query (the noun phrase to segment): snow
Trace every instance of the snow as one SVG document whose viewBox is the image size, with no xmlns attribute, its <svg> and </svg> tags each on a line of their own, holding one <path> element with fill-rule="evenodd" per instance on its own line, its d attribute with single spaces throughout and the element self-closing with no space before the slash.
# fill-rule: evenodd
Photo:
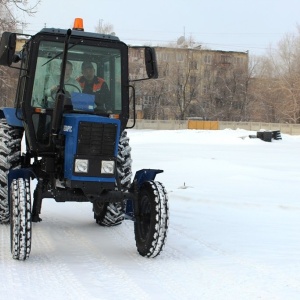
<svg viewBox="0 0 300 300">
<path fill-rule="evenodd" d="M 216 131 L 186 130 L 162 131 L 133 129 L 128 131 L 132 153 L 134 172 L 143 168 L 157 168 L 165 170 L 155 178 L 165 185 L 169 195 L 170 221 L 167 243 L 162 253 L 152 260 L 138 255 L 135 245 L 133 223 L 127 220 L 120 226 L 109 228 L 100 227 L 93 220 L 91 203 L 57 203 L 51 199 L 44 199 L 41 217 L 44 221 L 33 224 L 32 252 L 29 259 L 24 262 L 13 260 L 10 253 L 9 226 L 0 225 L 0 299 L 198 299 L 298 299 L 300 292 L 300 184 L 300 136 L 282 135 L 282 140 L 274 140 L 270 143 L 257 139 L 250 139 L 248 135 L 256 133 L 243 130 L 224 130 Z"/>
</svg>

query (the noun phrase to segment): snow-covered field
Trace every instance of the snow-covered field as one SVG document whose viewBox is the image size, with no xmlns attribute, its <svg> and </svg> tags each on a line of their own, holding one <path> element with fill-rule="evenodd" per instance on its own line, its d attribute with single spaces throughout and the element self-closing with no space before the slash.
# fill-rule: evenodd
<svg viewBox="0 0 300 300">
<path fill-rule="evenodd" d="M 57 203 L 50 198 L 43 202 L 42 214 L 43 222 L 33 224 L 33 235 L 31 256 L 26 262 L 11 259 L 10 249 L 9 226 L 0 225 L 0 299 L 155 299 L 230 299 L 283 299 L 300 299 L 300 136 L 282 135 L 282 140 L 274 140 L 270 143 L 248 137 L 252 132 L 240 130 L 205 131 L 197 130 L 164 131 L 142 130 L 129 130 L 134 171 L 143 168 L 159 168 L 165 170 L 155 178 L 165 185 L 169 194 L 170 216 L 169 234 L 164 250 L 157 258 L 149 259 L 138 256 L 135 245 L 133 224 L 130 220 L 115 228 L 102 228 L 93 221 L 92 205 L 88 203 Z"/>
</svg>

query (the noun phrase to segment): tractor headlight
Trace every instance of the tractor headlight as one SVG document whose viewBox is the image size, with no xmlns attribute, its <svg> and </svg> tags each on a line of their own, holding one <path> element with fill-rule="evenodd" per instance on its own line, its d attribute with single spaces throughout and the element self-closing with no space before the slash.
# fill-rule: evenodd
<svg viewBox="0 0 300 300">
<path fill-rule="evenodd" d="M 87 173 L 88 171 L 89 163 L 87 159 L 75 159 L 75 173 Z"/>
<path fill-rule="evenodd" d="M 101 173 L 106 174 L 113 174 L 114 172 L 115 166 L 115 162 L 113 161 L 107 161 L 103 160 L 101 164 Z"/>
</svg>

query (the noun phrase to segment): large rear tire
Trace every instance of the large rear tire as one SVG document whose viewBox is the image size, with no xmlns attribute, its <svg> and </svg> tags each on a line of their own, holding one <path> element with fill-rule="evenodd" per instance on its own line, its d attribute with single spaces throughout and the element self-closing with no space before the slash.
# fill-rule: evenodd
<svg viewBox="0 0 300 300">
<path fill-rule="evenodd" d="M 131 181 L 132 173 L 131 147 L 129 145 L 129 138 L 126 131 L 123 131 L 121 135 L 118 147 L 117 166 L 117 170 L 121 186 L 121 190 L 126 192 L 129 189 Z M 124 219 L 125 207 L 125 201 L 121 202 L 109 203 L 101 203 L 97 202 L 93 204 L 94 217 L 97 224 L 108 227 L 113 226 L 120 225 Z"/>
<path fill-rule="evenodd" d="M 154 181 L 148 181 L 143 183 L 140 189 L 138 203 L 139 213 L 136 217 L 134 227 L 136 244 L 139 254 L 149 258 L 153 258 L 160 254 L 164 246 L 166 240 L 169 221 L 168 196 L 164 186 L 160 182 Z"/>
<path fill-rule="evenodd" d="M 7 177 L 9 170 L 14 169 L 20 168 L 21 164 L 21 141 L 23 133 L 23 129 L 15 127 L 8 125 L 5 119 L 0 119 L 0 224 L 5 224 L 9 223 L 9 215 L 8 192 L 8 182 Z"/>
<path fill-rule="evenodd" d="M 30 183 L 28 179 L 19 178 L 12 181 L 11 188 L 11 199 L 10 203 L 11 207 L 10 223 L 11 233 L 11 251 L 13 259 L 22 260 L 26 260 L 29 256 L 31 249 L 31 204 Z"/>
</svg>

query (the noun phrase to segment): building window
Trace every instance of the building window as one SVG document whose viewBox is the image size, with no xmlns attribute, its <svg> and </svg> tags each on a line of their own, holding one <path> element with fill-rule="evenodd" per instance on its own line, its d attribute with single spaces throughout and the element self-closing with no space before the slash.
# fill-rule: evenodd
<svg viewBox="0 0 300 300">
<path fill-rule="evenodd" d="M 234 60 L 235 63 L 239 65 L 242 65 L 244 63 L 244 59 L 241 57 L 235 57 Z"/>
<path fill-rule="evenodd" d="M 222 64 L 226 64 L 231 63 L 231 56 L 227 55 L 221 55 L 220 57 L 220 61 Z"/>
<path fill-rule="evenodd" d="M 196 77 L 195 76 L 191 76 L 190 79 L 190 83 L 191 85 L 195 85 L 196 83 Z"/>
<path fill-rule="evenodd" d="M 152 105 L 155 101 L 155 97 L 153 96 L 144 96 L 143 99 L 143 104 L 144 106 L 148 106 Z"/>
<path fill-rule="evenodd" d="M 169 55 L 166 53 L 162 53 L 161 57 L 162 61 L 169 61 Z"/>
<path fill-rule="evenodd" d="M 212 60 L 212 56 L 210 55 L 204 55 L 204 56 L 203 60 L 205 64 L 211 64 Z"/>
<path fill-rule="evenodd" d="M 195 99 L 197 96 L 197 91 L 194 87 L 194 89 L 191 89 L 190 92 L 190 99 Z"/>
<path fill-rule="evenodd" d="M 204 72 L 204 77 L 205 79 L 209 79 L 211 76 L 211 71 L 207 69 L 205 69 Z"/>
<path fill-rule="evenodd" d="M 198 66 L 197 61 L 191 61 L 190 64 L 190 69 L 193 70 L 197 70 L 198 68 Z"/>
<path fill-rule="evenodd" d="M 162 65 L 164 66 L 160 66 L 159 69 L 159 74 L 164 77 L 168 76 L 169 74 L 169 69 L 168 65 Z"/>
<path fill-rule="evenodd" d="M 157 52 L 156 50 L 156 57 L 158 62 L 162 61 L 162 53 L 161 52 Z"/>
<path fill-rule="evenodd" d="M 184 60 L 184 54 L 182 53 L 177 53 L 176 56 L 177 61 L 179 62 L 183 62 Z"/>
</svg>

